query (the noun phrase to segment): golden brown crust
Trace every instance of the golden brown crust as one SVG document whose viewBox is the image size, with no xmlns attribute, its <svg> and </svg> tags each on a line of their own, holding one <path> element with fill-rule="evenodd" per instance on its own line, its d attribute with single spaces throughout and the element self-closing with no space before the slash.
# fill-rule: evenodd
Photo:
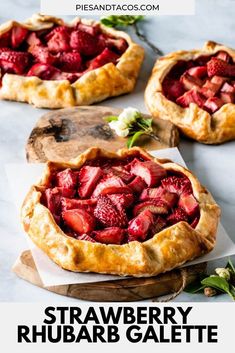
<svg viewBox="0 0 235 353">
<path fill-rule="evenodd" d="M 111 63 L 105 65 L 95 70 L 88 72 L 71 85 L 68 80 L 54 81 L 48 81 L 42 80 L 36 77 L 26 77 L 18 75 L 8 74 L 3 75 L 2 86 L 0 90 L 0 98 L 4 99 L 30 103 L 37 107 L 46 108 L 60 108 L 78 105 L 89 105 L 103 100 L 109 97 L 115 96 L 131 92 L 135 85 L 144 56 L 144 49 L 132 41 L 129 35 L 124 32 L 115 30 L 101 25 L 102 31 L 115 37 L 123 38 L 128 42 L 128 47 L 124 54 L 120 57 L 119 62 L 115 65 Z M 15 21 L 10 21 L 0 26 L 0 35 L 6 32 L 15 25 L 19 25 L 28 29 L 36 31 L 42 29 L 51 28 L 54 24 L 71 26 L 78 22 L 91 25 L 97 23 L 96 21 L 76 18 L 70 23 L 66 23 L 61 19 L 55 17 L 36 14 L 22 24 Z"/>
<path fill-rule="evenodd" d="M 48 162 L 44 173 L 39 183 L 32 187 L 24 202 L 22 208 L 21 217 L 24 228 L 35 244 L 40 248 L 56 263 L 63 268 L 72 271 L 105 273 L 140 277 L 145 276 L 152 276 L 172 269 L 184 263 L 212 250 L 216 241 L 216 234 L 220 213 L 220 209 L 213 199 L 209 192 L 202 187 L 194 175 L 186 169 L 168 160 L 159 160 L 152 157 L 140 148 L 122 149 L 115 153 L 108 152 L 95 147 L 89 149 L 78 157 L 66 163 Z M 101 156 L 112 158 L 123 157 L 137 152 L 136 151 L 160 164 L 164 168 L 168 170 L 174 170 L 185 174 L 190 180 L 192 184 L 194 195 L 198 201 L 201 215 L 197 226 L 194 230 L 187 222 L 180 222 L 158 233 L 151 239 L 142 243 L 134 241 L 124 245 L 108 245 L 75 239 L 66 235 L 55 222 L 53 217 L 49 210 L 40 203 L 41 194 L 40 189 L 48 185 L 50 175 L 52 171 L 69 167 L 76 169 L 81 167 L 85 161 Z"/>
<path fill-rule="evenodd" d="M 179 51 L 172 53 L 157 60 L 154 67 L 145 92 L 145 101 L 148 108 L 153 116 L 168 120 L 175 124 L 187 136 L 203 143 L 210 144 L 216 144 L 235 139 L 235 105 L 230 103 L 224 105 L 215 113 L 211 115 L 192 102 L 188 108 L 183 108 L 175 103 L 167 99 L 163 94 L 162 83 L 164 79 L 174 65 L 180 60 L 194 60 L 203 55 L 212 55 L 221 50 L 228 52 L 235 62 L 235 50 L 214 42 L 207 42 L 202 49 L 189 51 Z"/>
</svg>

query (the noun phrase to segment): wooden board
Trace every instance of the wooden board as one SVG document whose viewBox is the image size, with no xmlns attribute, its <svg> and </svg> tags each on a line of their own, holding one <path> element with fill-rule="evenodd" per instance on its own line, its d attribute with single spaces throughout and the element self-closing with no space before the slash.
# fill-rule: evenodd
<svg viewBox="0 0 235 353">
<path fill-rule="evenodd" d="M 53 286 L 54 287 L 44 287 L 36 268 L 35 264 L 30 251 L 26 249 L 20 256 L 13 267 L 13 271 L 21 278 L 37 286 L 58 294 L 70 297 L 86 300 L 104 302 L 135 301 L 158 297 L 164 295 L 177 292 L 182 286 L 182 275 L 179 269 L 154 277 L 148 278 L 132 278 L 121 280 L 101 282 Z M 192 282 L 202 273 L 206 271 L 206 263 L 200 264 L 188 267 L 184 270 L 186 282 L 187 285 Z"/>
<path fill-rule="evenodd" d="M 50 112 L 41 117 L 32 131 L 27 142 L 26 151 L 27 160 L 30 162 L 46 162 L 47 160 L 60 161 L 68 160 L 75 157 L 88 148 L 92 146 L 96 146 L 113 151 L 126 146 L 126 139 L 118 137 L 109 127 L 103 117 L 110 115 L 116 115 L 120 114 L 121 110 L 116 108 L 97 106 L 83 106 L 63 109 Z M 139 144 L 144 148 L 148 150 L 153 150 L 176 146 L 179 142 L 179 134 L 177 128 L 170 122 L 155 118 L 153 126 L 155 134 L 160 138 L 159 142 L 146 136 L 142 136 L 139 140 Z"/>
</svg>

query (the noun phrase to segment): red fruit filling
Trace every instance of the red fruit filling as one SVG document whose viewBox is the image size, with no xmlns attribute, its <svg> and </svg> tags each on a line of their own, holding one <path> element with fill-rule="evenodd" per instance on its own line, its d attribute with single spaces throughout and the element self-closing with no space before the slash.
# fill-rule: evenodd
<svg viewBox="0 0 235 353">
<path fill-rule="evenodd" d="M 78 170 L 67 169 L 52 172 L 50 183 L 43 193 L 41 201 L 51 212 L 56 222 L 67 235 L 77 239 L 108 244 L 123 244 L 133 241 L 146 241 L 162 230 L 181 221 L 187 222 L 195 229 L 200 219 L 199 205 L 193 193 L 191 182 L 185 175 L 172 171 L 167 171 L 161 166 L 150 160 L 144 160 L 138 155 L 134 157 L 124 159 L 110 159 L 102 158 L 88 161 Z"/>
<path fill-rule="evenodd" d="M 68 79 L 71 83 L 75 81 L 88 71 L 98 68 L 108 63 L 116 64 L 121 55 L 127 50 L 128 46 L 127 42 L 121 38 L 115 38 L 103 33 L 99 25 L 90 26 L 79 23 L 72 27 L 62 26 L 53 26 L 52 28 L 39 31 L 31 31 L 19 25 L 14 26 L 13 28 L 0 36 L 0 67 L 2 76 L 6 73 L 10 73 L 27 76 L 36 76 L 42 79 L 49 80 L 61 80 Z"/>
<path fill-rule="evenodd" d="M 179 61 L 171 70 L 165 78 L 162 85 L 164 95 L 170 100 L 185 108 L 189 107 L 192 102 L 210 113 L 214 113 L 221 108 L 224 104 L 231 103 L 235 104 L 235 87 L 234 83 L 235 75 L 235 64 L 231 56 L 226 51 L 221 51 L 212 56 L 202 56 L 195 60 L 185 61 Z"/>
</svg>

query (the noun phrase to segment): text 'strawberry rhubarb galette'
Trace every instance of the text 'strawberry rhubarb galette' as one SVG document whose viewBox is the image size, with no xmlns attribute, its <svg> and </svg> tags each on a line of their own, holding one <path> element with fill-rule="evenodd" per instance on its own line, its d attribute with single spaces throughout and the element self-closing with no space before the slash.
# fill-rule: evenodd
<svg viewBox="0 0 235 353">
<path fill-rule="evenodd" d="M 235 50 L 213 42 L 207 42 L 201 50 L 183 51 L 174 52 L 157 60 L 145 92 L 145 98 L 147 106 L 153 116 L 168 120 L 178 126 L 185 135 L 200 142 L 208 144 L 216 144 L 235 139 Z"/>
<path fill-rule="evenodd" d="M 215 244 L 220 210 L 210 194 L 190 171 L 168 160 L 156 160 L 140 148 L 123 149 L 113 153 L 94 147 L 67 163 L 48 162 L 46 169 L 40 182 L 32 187 L 24 202 L 22 209 L 22 220 L 25 230 L 36 245 L 40 248 L 55 262 L 64 269 L 74 271 L 103 273 L 136 276 L 152 276 L 169 270 L 212 250 Z"/>
<path fill-rule="evenodd" d="M 61 19 L 49 16 L 34 15 L 24 23 L 10 21 L 0 26 L 0 98 L 5 99 L 31 103 L 38 107 L 53 108 L 59 108 L 77 105 L 88 105 L 111 97 L 130 92 L 133 90 L 143 59 L 144 51 L 139 45 L 135 44 L 126 33 L 105 27 L 98 22 L 76 18 L 72 23 L 66 23 Z"/>
</svg>

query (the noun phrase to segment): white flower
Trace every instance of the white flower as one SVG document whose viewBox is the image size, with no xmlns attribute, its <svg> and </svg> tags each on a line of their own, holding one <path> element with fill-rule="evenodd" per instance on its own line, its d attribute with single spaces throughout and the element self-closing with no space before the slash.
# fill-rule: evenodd
<svg viewBox="0 0 235 353">
<path fill-rule="evenodd" d="M 216 268 L 215 271 L 218 276 L 223 278 L 227 280 L 228 282 L 230 279 L 230 273 L 228 269 L 224 268 Z"/>
<path fill-rule="evenodd" d="M 140 114 L 140 112 L 136 109 L 131 107 L 127 107 L 129 108 L 124 109 L 120 115 L 119 114 L 118 120 L 128 125 L 129 125 L 136 121 L 136 119 Z"/>
<path fill-rule="evenodd" d="M 113 121 L 112 120 L 109 124 L 110 128 L 114 130 L 118 136 L 123 137 L 127 137 L 129 133 L 129 130 L 127 124 L 124 123 L 124 122 L 117 120 Z"/>
</svg>

